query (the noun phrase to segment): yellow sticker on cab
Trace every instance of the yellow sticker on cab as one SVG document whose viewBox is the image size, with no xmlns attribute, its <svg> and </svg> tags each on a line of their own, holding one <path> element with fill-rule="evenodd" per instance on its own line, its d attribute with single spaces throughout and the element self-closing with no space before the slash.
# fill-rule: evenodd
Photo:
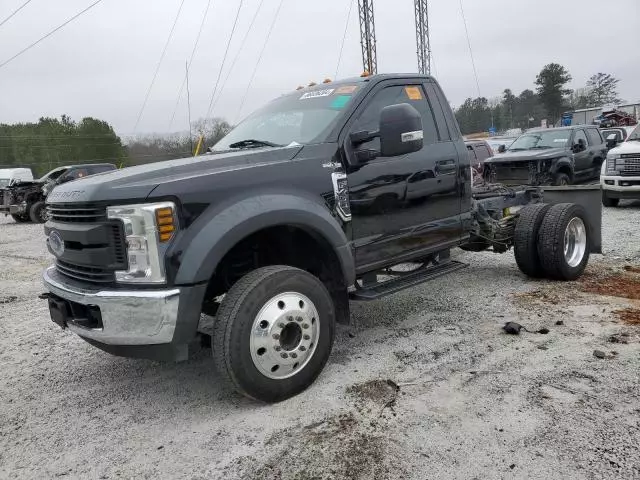
<svg viewBox="0 0 640 480">
<path fill-rule="evenodd" d="M 407 95 L 410 100 L 422 100 L 422 94 L 419 86 L 408 86 L 404 88 Z"/>
</svg>

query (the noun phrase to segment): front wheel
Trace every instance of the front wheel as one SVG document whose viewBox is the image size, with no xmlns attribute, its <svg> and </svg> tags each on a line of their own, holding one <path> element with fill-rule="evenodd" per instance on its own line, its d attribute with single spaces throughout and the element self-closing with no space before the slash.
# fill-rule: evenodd
<svg viewBox="0 0 640 480">
<path fill-rule="evenodd" d="M 31 220 L 35 223 L 45 223 L 48 219 L 48 212 L 44 201 L 39 201 L 32 205 L 29 211 L 29 215 Z"/>
<path fill-rule="evenodd" d="M 323 283 L 316 277 L 302 270 L 287 266 L 270 266 L 254 270 L 236 282 L 225 296 L 218 310 L 213 332 L 213 351 L 216 367 L 221 376 L 241 394 L 264 402 L 278 402 L 296 395 L 312 384 L 324 367 L 332 349 L 335 325 L 335 312 L 332 298 Z"/>
<path fill-rule="evenodd" d="M 556 174 L 553 180 L 553 185 L 556 186 L 567 186 L 571 184 L 571 182 L 570 178 L 567 174 L 563 173 L 559 173 L 557 174 Z"/>
</svg>

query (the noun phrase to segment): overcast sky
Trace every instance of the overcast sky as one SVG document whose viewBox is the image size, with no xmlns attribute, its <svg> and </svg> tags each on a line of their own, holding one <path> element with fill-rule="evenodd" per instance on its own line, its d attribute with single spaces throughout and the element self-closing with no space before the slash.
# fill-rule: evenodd
<svg viewBox="0 0 640 480">
<path fill-rule="evenodd" d="M 91 116 L 106 120 L 123 136 L 132 134 L 139 111 L 181 0 L 104 0 L 96 7 L 0 70 L 0 123 L 35 121 L 40 117 L 66 114 L 75 119 Z M 510 88 L 517 94 L 524 89 L 533 87 L 535 76 L 546 63 L 557 62 L 567 67 L 573 77 L 572 88 L 582 87 L 590 75 L 602 71 L 620 78 L 619 95 L 627 101 L 640 101 L 639 0 L 463 0 L 482 96 L 499 96 L 504 88 Z M 303 84 L 335 76 L 338 56 L 351 0 L 285 0 L 241 113 L 239 106 L 280 0 L 266 0 L 212 115 L 234 121 L 274 97 Z M 207 0 L 186 0 L 172 39 L 140 123 L 137 133 L 185 130 L 187 126 L 186 94 L 182 98 L 173 126 L 170 119 Z M 433 70 L 453 106 L 478 95 L 458 0 L 433 0 L 429 3 Z M 192 118 L 205 115 L 240 0 L 213 0 L 190 74 Z M 412 0 L 374 0 L 379 72 L 414 72 L 417 68 Z M 0 28 L 0 63 L 90 4 L 92 0 L 34 0 Z M 357 75 L 362 72 L 356 0 L 354 2 L 338 77 Z M 239 20 L 222 76 L 224 80 L 260 0 L 244 0 Z M 25 1 L 0 0 L 0 22 Z"/>
</svg>

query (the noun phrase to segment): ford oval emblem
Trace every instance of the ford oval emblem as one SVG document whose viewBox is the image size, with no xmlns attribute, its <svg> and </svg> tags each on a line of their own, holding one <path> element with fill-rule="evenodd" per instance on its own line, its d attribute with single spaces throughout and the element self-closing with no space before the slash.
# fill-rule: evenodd
<svg viewBox="0 0 640 480">
<path fill-rule="evenodd" d="M 48 242 L 49 240 L 49 245 L 53 253 L 58 257 L 62 256 L 65 250 L 64 241 L 58 232 L 52 231 L 49 235 Z"/>
</svg>

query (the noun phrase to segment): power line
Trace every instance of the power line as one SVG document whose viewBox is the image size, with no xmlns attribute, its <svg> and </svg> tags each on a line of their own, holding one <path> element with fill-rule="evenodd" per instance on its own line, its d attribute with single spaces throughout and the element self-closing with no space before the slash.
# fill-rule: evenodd
<svg viewBox="0 0 640 480">
<path fill-rule="evenodd" d="M 216 100 L 215 100 L 212 108 L 215 108 L 220 98 L 230 76 L 241 53 L 248 37 L 256 20 L 264 2 L 264 0 L 260 0 L 258 7 L 242 40 L 238 51 L 235 56 L 219 91 Z"/>
<path fill-rule="evenodd" d="M 473 54 L 470 38 L 467 25 L 466 18 L 464 13 L 463 2 L 464 1 L 460 0 L 460 8 L 466 34 L 466 37 L 470 54 L 471 61 L 478 93 L 478 97 L 481 97 L 481 94 L 479 82 Z"/>
<path fill-rule="evenodd" d="M 0 23 L 0 27 L 3 25 L 14 16 L 21 10 L 29 4 L 32 0 L 28 0 L 20 6 L 1 22 Z"/>
<path fill-rule="evenodd" d="M 190 68 L 196 52 L 202 32 L 212 1 L 213 0 L 208 0 L 201 22 L 199 28 L 189 61 L 188 68 Z M 171 118 L 169 126 L 169 130 L 171 129 L 179 104 L 185 86 L 186 80 L 186 75 L 183 79 L 181 86 L 179 90 L 176 102 Z"/>
<path fill-rule="evenodd" d="M 238 118 L 242 111 L 244 105 L 250 88 L 252 84 L 256 74 L 262 58 L 267 46 L 272 32 L 277 20 L 284 0 L 280 0 L 280 1 L 273 19 L 268 31 L 264 42 L 258 58 L 246 89 L 241 102 L 240 107 L 236 116 L 234 123 L 237 123 Z"/>
<path fill-rule="evenodd" d="M 181 0 L 181 2 L 168 36 L 163 49 L 159 60 L 157 65 L 151 82 L 147 90 L 144 101 L 138 115 L 133 131 L 137 131 L 138 126 L 141 119 L 148 100 L 149 96 L 157 77 L 160 67 L 165 55 L 174 31 L 182 9 L 184 4 L 185 0 Z"/>
<path fill-rule="evenodd" d="M 83 10 L 76 14 L 60 25 L 39 39 L 23 49 L 7 60 L 0 64 L 0 68 L 4 67 L 9 63 L 29 50 L 37 45 L 41 42 L 55 33 L 92 8 L 98 4 L 102 2 L 102 0 L 96 0 L 96 1 Z"/>
<path fill-rule="evenodd" d="M 337 79 L 340 65 L 342 58 L 344 46 L 348 29 L 351 14 L 353 5 L 355 0 L 351 0 L 350 3 L 349 9 L 344 31 L 338 59 L 335 72 L 334 79 Z"/>
<path fill-rule="evenodd" d="M 239 16 L 244 0 L 240 0 L 230 35 L 228 40 L 220 69 L 218 73 L 218 76 L 212 92 L 210 101 L 205 117 L 205 119 L 209 117 L 212 109 L 215 93 L 216 93 L 221 76 L 230 46 L 234 35 L 238 20 Z"/>
</svg>

